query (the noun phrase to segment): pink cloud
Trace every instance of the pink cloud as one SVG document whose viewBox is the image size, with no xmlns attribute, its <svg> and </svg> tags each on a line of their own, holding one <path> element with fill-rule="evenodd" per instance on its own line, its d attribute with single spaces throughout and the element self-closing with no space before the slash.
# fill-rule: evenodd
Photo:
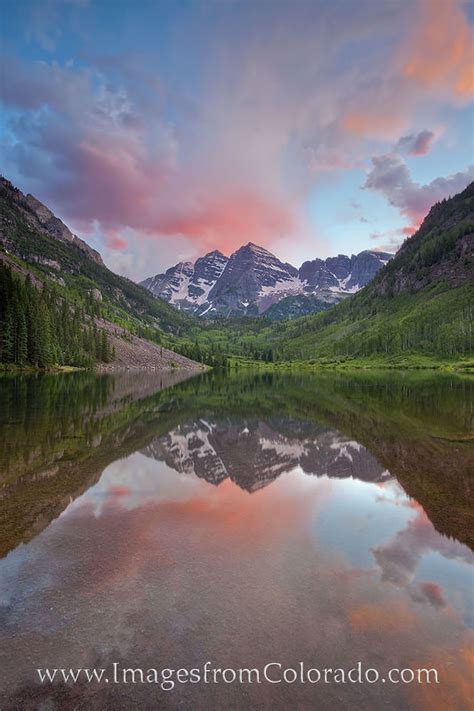
<svg viewBox="0 0 474 711">
<path fill-rule="evenodd" d="M 250 168 L 255 158 L 239 146 L 229 145 L 227 135 L 213 136 L 220 157 L 216 166 L 211 152 L 205 158 L 191 149 L 185 159 L 177 159 L 180 146 L 176 131 L 157 115 L 150 124 L 146 114 L 141 121 L 132 120 L 135 112 L 123 92 L 107 90 L 103 84 L 95 91 L 88 73 L 76 74 L 66 69 L 41 65 L 28 77 L 19 66 L 12 64 L 12 85 L 7 93 L 12 104 L 36 111 L 46 102 L 55 109 L 45 120 L 15 127 L 22 133 L 25 145 L 39 146 L 47 155 L 51 170 L 47 181 L 43 180 L 41 163 L 31 171 L 31 152 L 18 145 L 11 148 L 13 162 L 30 175 L 35 173 L 39 183 L 38 196 L 53 206 L 60 205 L 60 214 L 91 235 L 97 222 L 101 225 L 107 247 L 113 250 L 124 250 L 128 243 L 123 234 L 129 228 L 143 237 L 183 236 L 203 249 L 217 248 L 229 252 L 249 240 L 266 245 L 300 228 L 293 192 L 280 191 L 276 180 L 257 174 L 264 167 L 266 171 L 274 162 L 273 142 L 265 147 L 266 155 L 253 173 L 241 164 L 243 155 Z M 229 163 L 227 168 L 222 166 L 223 159 Z M 61 99 L 61 86 L 66 90 Z"/>
<path fill-rule="evenodd" d="M 360 90 L 349 95 L 340 122 L 342 131 L 357 136 L 383 140 L 394 139 L 413 124 L 414 119 L 421 110 L 425 113 L 438 103 L 444 102 L 454 106 L 467 104 L 474 94 L 474 73 L 472 69 L 474 58 L 474 34 L 463 10 L 463 0 L 450 0 L 435 2 L 428 0 L 418 0 L 411 4 L 408 21 L 401 35 L 404 39 L 396 44 L 386 62 L 381 65 L 378 72 L 368 75 Z M 411 155 L 422 155 L 430 149 L 427 135 Z"/>
<path fill-rule="evenodd" d="M 397 110 L 388 112 L 385 108 L 381 111 L 378 111 L 372 107 L 369 109 L 357 109 L 349 112 L 342 118 L 342 127 L 349 133 L 361 136 L 369 136 L 380 139 L 389 139 L 398 134 L 407 126 L 408 121 L 408 117 L 402 114 Z"/>
<path fill-rule="evenodd" d="M 403 75 L 420 86 L 438 91 L 444 90 L 458 99 L 465 100 L 474 96 L 474 33 L 469 25 L 459 0 L 446 0 L 434 3 L 426 0 L 419 3 L 418 16 L 418 24 L 407 44 L 403 67 Z"/>
<path fill-rule="evenodd" d="M 292 231 L 295 226 L 295 219 L 288 205 L 279 204 L 277 200 L 251 193 L 243 193 L 220 195 L 205 200 L 202 205 L 185 213 L 179 212 L 160 215 L 156 223 L 156 230 L 165 234 L 183 234 L 197 239 L 204 248 L 211 248 L 218 243 L 221 250 L 227 254 L 240 246 L 245 240 L 268 244 L 280 236 Z"/>
<path fill-rule="evenodd" d="M 105 235 L 106 237 L 106 243 L 109 248 L 115 250 L 124 250 L 127 248 L 128 244 L 127 240 L 118 233 L 113 230 L 111 231 L 107 231 Z"/>
</svg>

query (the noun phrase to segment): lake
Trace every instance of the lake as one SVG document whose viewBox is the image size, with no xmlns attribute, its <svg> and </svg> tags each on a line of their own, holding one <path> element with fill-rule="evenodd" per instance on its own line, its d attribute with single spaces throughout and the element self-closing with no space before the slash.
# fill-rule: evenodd
<svg viewBox="0 0 474 711">
<path fill-rule="evenodd" d="M 0 709 L 238 709 L 463 710 L 472 707 L 473 624 L 473 494 L 472 379 L 423 373 L 349 374 L 207 373 L 183 382 L 178 373 L 152 373 L 39 375 L 0 379 L 0 448 Z M 58 674 L 42 684 L 38 670 L 87 669 L 104 673 L 90 682 L 82 671 L 75 684 Z"/>
</svg>

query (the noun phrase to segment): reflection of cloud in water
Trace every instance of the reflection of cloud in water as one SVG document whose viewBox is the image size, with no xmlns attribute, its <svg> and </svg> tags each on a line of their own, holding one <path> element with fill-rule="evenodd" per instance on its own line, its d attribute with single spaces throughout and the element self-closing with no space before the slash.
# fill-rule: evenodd
<svg viewBox="0 0 474 711">
<path fill-rule="evenodd" d="M 396 533 L 395 537 L 386 544 L 379 546 L 373 550 L 374 555 L 382 573 L 382 580 L 401 585 L 408 583 L 414 575 L 421 556 L 430 551 L 436 551 L 445 558 L 468 562 L 473 562 L 473 553 L 464 545 L 437 533 L 425 513 L 419 510 L 409 521 L 405 527 Z"/>
<path fill-rule="evenodd" d="M 321 514 L 315 518 L 314 525 L 317 539 L 322 540 L 325 546 L 330 547 L 345 557 L 351 564 L 368 568 L 373 566 L 374 560 L 371 548 L 384 540 L 389 540 L 408 521 L 412 514 L 408 498 L 396 480 L 383 483 L 382 496 L 380 485 L 356 480 L 344 480 L 334 481 L 333 494 Z M 339 525 L 333 525 L 336 519 Z"/>
<path fill-rule="evenodd" d="M 474 556 L 468 547 L 437 532 L 420 506 L 413 506 L 414 516 L 389 541 L 374 548 L 373 553 L 381 572 L 381 579 L 398 587 L 404 587 L 409 590 L 413 599 L 418 602 L 427 602 L 435 607 L 445 607 L 447 595 L 450 600 L 456 600 L 459 606 L 463 605 L 465 613 L 469 613 L 473 581 L 472 566 Z M 438 565 L 426 565 L 426 561 L 438 560 Z M 440 579 L 438 580 L 425 579 L 426 574 Z M 446 568 L 450 569 L 451 575 L 442 574 Z"/>
<path fill-rule="evenodd" d="M 205 494 L 210 487 L 205 481 L 178 473 L 163 462 L 151 460 L 138 451 L 125 459 L 116 461 L 105 469 L 98 483 L 92 487 L 69 508 L 68 512 L 83 505 L 85 501 L 91 502 L 98 516 L 110 498 L 121 494 L 122 504 L 127 509 L 139 507 L 151 500 L 185 500 L 200 494 Z"/>
<path fill-rule="evenodd" d="M 436 607 L 443 607 L 446 605 L 446 601 L 444 597 L 444 593 L 442 587 L 438 584 L 432 581 L 425 581 L 427 582 L 422 582 L 418 585 L 418 589 L 421 596 L 421 600 L 427 600 Z M 414 593 L 414 599 L 416 599 L 416 593 Z"/>
<path fill-rule="evenodd" d="M 405 666 L 414 661 L 412 649 L 419 649 L 420 662 L 427 663 L 439 648 L 448 651 L 466 637 L 462 623 L 448 606 L 418 605 L 409 594 L 377 580 L 374 569 L 361 566 L 342 549 L 335 549 L 315 523 L 330 513 L 331 526 L 349 538 L 354 521 L 347 522 L 350 501 L 360 524 L 351 538 L 364 554 L 369 556 L 373 533 L 381 536 L 378 510 L 398 533 L 406 529 L 406 516 L 413 516 L 414 508 L 399 505 L 402 494 L 391 481 L 384 488 L 384 501 L 380 500 L 380 488 L 377 484 L 308 476 L 298 466 L 252 496 L 229 480 L 216 487 L 195 477 L 178 474 L 164 465 L 136 454 L 110 465 L 99 482 L 35 539 L 1 562 L 2 599 L 10 601 L 3 610 L 4 624 L 0 645 L 7 645 L 15 667 L 7 665 L 5 679 L 11 693 L 30 678 L 34 666 L 87 666 L 119 659 L 134 665 L 194 666 L 209 658 L 226 665 L 259 664 L 275 656 L 290 664 L 301 659 L 314 665 L 349 666 L 360 658 L 370 665 L 374 658 Z M 304 707 L 314 701 L 314 690 L 302 687 L 280 690 L 278 700 L 280 708 L 296 703 Z M 146 689 L 121 689 L 123 704 L 147 706 Z M 230 690 L 215 688 L 205 700 L 207 707 L 228 705 Z M 380 700 L 376 690 L 365 690 L 365 708 L 376 708 Z M 322 692 L 326 706 L 333 707 L 341 691 L 329 689 Z M 346 705 L 357 708 L 358 690 L 344 690 Z M 262 700 L 255 689 L 248 689 L 248 703 L 255 706 Z M 410 690 L 398 689 L 396 703 L 402 705 Z M 441 538 L 434 530 L 429 540 L 421 528 L 425 543 Z M 92 689 L 83 689 L 85 704 Z M 20 565 L 14 563 L 22 549 Z M 372 534 L 367 539 L 361 526 Z M 456 689 L 452 699 L 459 701 Z"/>
<path fill-rule="evenodd" d="M 40 688 L 31 681 L 34 666 L 102 666 L 114 660 L 137 666 L 194 666 L 208 658 L 226 666 L 255 665 L 276 656 L 289 665 L 301 660 L 318 666 L 352 666 L 358 658 L 368 666 L 437 666 L 443 683 L 435 688 L 317 688 L 321 707 L 366 711 L 383 707 L 425 709 L 467 708 L 468 646 L 472 638 L 466 624 L 466 600 L 459 592 L 467 586 L 470 557 L 464 546 L 442 537 L 430 524 L 424 512 L 387 471 L 399 474 L 404 485 L 429 511 L 435 462 L 452 461 L 453 478 L 434 478 L 444 492 L 456 491 L 451 508 L 457 518 L 466 481 L 457 475 L 465 453 L 424 435 L 428 428 L 419 426 L 413 441 L 391 421 L 380 420 L 379 398 L 374 396 L 374 416 L 366 419 L 367 401 L 356 407 L 353 387 L 342 404 L 332 396 L 313 398 L 328 426 L 291 417 L 283 406 L 270 418 L 254 399 L 241 418 L 225 400 L 211 417 L 207 400 L 199 401 L 189 385 L 189 400 L 173 401 L 167 411 L 153 401 L 144 415 L 132 412 L 117 434 L 103 427 L 104 441 L 82 465 L 83 483 L 78 487 L 78 462 L 59 470 L 54 482 L 63 483 L 59 505 L 48 515 L 48 488 L 31 516 L 35 533 L 0 562 L 0 648 L 8 650 L 2 683 L 10 695 L 6 708 L 42 707 L 35 700 Z M 180 689 L 171 699 L 150 688 L 120 688 L 120 697 L 109 689 L 84 688 L 75 692 L 42 690 L 44 708 L 83 706 L 89 708 L 141 708 L 167 704 L 197 709 L 239 706 L 243 697 L 224 685 L 210 690 Z M 298 686 L 283 689 L 247 688 L 245 704 L 255 708 L 311 708 L 315 702 L 314 688 Z M 298 398 L 308 390 L 300 386 L 283 392 L 289 413 L 300 411 Z M 68 506 L 57 520 L 48 517 Z M 54 480 L 34 477 L 35 485 Z M 340 408 L 330 417 L 332 402 Z M 71 490 L 78 499 L 69 506 Z M 200 411 L 203 418 L 186 420 Z M 417 419 L 409 417 L 409 432 Z"/>
</svg>

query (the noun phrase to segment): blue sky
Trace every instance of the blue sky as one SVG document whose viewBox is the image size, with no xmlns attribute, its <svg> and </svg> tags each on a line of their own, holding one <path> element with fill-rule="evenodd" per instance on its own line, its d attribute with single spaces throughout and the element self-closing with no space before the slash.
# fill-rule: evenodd
<svg viewBox="0 0 474 711">
<path fill-rule="evenodd" d="M 111 268 L 137 279 L 162 270 L 181 259 L 192 259 L 217 247 L 226 253 L 251 240 L 298 266 L 305 259 L 372 249 L 394 250 L 415 229 L 433 203 L 464 188 L 473 178 L 473 10 L 461 0 L 396 2 L 375 0 L 249 1 L 227 0 L 142 2 L 93 0 L 24 0 L 1 4 L 2 55 L 0 136 L 3 174 L 23 190 L 36 195 L 101 252 Z"/>
</svg>

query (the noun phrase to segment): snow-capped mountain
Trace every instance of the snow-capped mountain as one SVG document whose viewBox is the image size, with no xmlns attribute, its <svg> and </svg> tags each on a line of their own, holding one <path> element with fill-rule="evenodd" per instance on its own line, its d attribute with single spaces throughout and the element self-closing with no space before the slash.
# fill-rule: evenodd
<svg viewBox="0 0 474 711">
<path fill-rule="evenodd" d="M 164 273 L 146 279 L 140 283 L 155 295 L 183 310 L 199 313 L 203 310 L 203 305 L 208 305 L 208 297 L 210 291 L 219 279 L 223 272 L 229 259 L 220 252 L 216 250 L 198 259 L 195 263 L 189 262 L 181 262 L 170 268 Z"/>
<path fill-rule="evenodd" d="M 347 438 L 335 431 L 306 422 L 286 418 L 274 417 L 264 421 L 256 418 L 230 418 L 218 421 L 201 419 L 181 425 L 164 435 L 156 438 L 141 452 L 147 456 L 162 461 L 179 473 L 196 476 L 216 485 L 229 478 L 241 488 L 251 492 L 266 486 L 283 474 L 299 467 L 307 474 L 335 478 L 351 477 L 373 482 L 384 481 L 390 475 L 368 450 L 358 443 Z"/>
<path fill-rule="evenodd" d="M 288 263 L 284 263 L 268 251 L 249 242 L 231 255 L 222 274 L 213 287 L 209 294 L 209 310 L 226 315 L 230 314 L 235 315 L 243 313 L 255 315 L 263 313 L 270 304 L 289 294 L 298 291 L 301 287 L 297 269 Z"/>
<path fill-rule="evenodd" d="M 351 257 L 340 255 L 323 260 L 317 259 L 306 262 L 298 269 L 290 264 L 282 262 L 269 251 L 250 242 L 237 250 L 229 258 L 216 250 L 205 255 L 195 262 L 181 262 L 163 273 L 144 280 L 141 284 L 156 296 L 184 310 L 206 317 L 251 315 L 265 314 L 272 318 L 292 317 L 327 308 L 366 285 L 393 255 L 374 251 L 364 251 Z M 271 308 L 278 303 L 278 309 Z"/>
</svg>

